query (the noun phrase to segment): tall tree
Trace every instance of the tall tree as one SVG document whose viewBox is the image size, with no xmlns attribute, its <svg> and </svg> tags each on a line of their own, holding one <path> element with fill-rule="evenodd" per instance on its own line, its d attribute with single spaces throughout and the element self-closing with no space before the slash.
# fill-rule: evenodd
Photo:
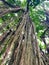
<svg viewBox="0 0 49 65">
<path fill-rule="evenodd" d="M 47 65 L 47 61 L 46 63 L 44 56 L 43 58 L 43 54 L 40 53 L 40 51 L 37 40 L 35 32 L 35 29 L 34 24 L 31 19 L 29 15 L 29 2 L 28 1 L 30 0 L 27 0 L 27 11 L 25 11 L 20 7 L 15 8 L 17 7 L 13 8 L 15 7 L 13 7 L 5 10 L 1 12 L 0 17 L 3 17 L 4 18 L 3 14 L 4 15 L 7 13 L 11 13 L 9 12 L 13 13 L 14 10 L 14 14 L 16 10 L 16 14 L 19 10 L 20 11 L 17 15 L 19 16 L 16 17 L 20 17 L 18 21 L 19 21 L 17 25 L 15 26 L 16 25 L 11 26 L 11 24 L 9 29 L 9 26 L 7 31 L 6 29 L 6 33 L 5 31 L 3 35 L 2 34 L 2 39 L 0 41 L 1 45 L 0 43 L 0 65 L 8 65 L 6 64 L 11 65 Z M 8 20 L 8 21 L 12 20 L 11 21 L 14 19 L 15 20 L 17 20 L 15 15 L 13 15 L 14 17 L 15 18 L 11 17 L 12 19 Z M 21 11 L 23 12 L 21 16 L 21 17 L 18 15 Z M 5 0 L 1 0 L 4 2 L 5 4 Z M 10 5 L 6 3 L 6 4 L 10 6 Z M 16 30 L 11 29 L 13 28 Z M 10 16 L 12 15 L 7 15 Z M 7 12 L 4 12 L 5 11 Z"/>
</svg>

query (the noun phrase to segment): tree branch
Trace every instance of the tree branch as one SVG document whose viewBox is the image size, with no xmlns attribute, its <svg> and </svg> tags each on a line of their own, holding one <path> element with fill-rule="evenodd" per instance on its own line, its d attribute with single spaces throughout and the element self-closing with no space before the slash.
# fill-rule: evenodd
<svg viewBox="0 0 49 65">
<path fill-rule="evenodd" d="M 1 14 L 0 12 L 0 17 L 4 16 L 6 14 L 11 12 L 14 13 L 19 12 L 21 10 L 23 12 L 25 12 L 25 10 L 21 8 L 12 8 L 4 10 Z"/>
</svg>

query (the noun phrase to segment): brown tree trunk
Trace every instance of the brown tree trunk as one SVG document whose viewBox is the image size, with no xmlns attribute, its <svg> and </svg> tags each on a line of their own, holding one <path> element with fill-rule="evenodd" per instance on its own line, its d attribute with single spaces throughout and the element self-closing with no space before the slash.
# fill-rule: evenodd
<svg viewBox="0 0 49 65">
<path fill-rule="evenodd" d="M 23 19 L 19 26 L 18 29 L 16 30 L 14 35 L 11 34 L 10 37 L 8 39 L 7 43 L 6 43 L 7 45 L 6 45 L 7 46 L 5 52 L 2 54 L 3 58 L 1 58 L 0 62 L 1 62 L 0 65 L 7 65 L 8 64 L 8 65 L 47 65 L 46 62 L 44 60 L 41 55 L 41 57 L 40 50 L 39 51 L 38 43 L 36 38 L 36 35 L 35 35 L 35 28 L 34 28 L 34 25 L 29 16 L 28 13 L 24 15 Z M 5 43 L 4 44 L 5 44 Z M 7 43 L 8 43 L 8 44 Z"/>
</svg>

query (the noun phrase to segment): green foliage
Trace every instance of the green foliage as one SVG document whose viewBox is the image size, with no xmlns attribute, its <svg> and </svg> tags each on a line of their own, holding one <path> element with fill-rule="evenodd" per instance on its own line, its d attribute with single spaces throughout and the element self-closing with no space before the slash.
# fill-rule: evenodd
<svg viewBox="0 0 49 65">
<path fill-rule="evenodd" d="M 0 19 L 0 23 L 4 22 L 3 21 L 1 17 Z"/>
<path fill-rule="evenodd" d="M 7 0 L 8 2 L 14 5 L 22 6 L 21 5 L 21 1 L 19 0 Z"/>
<path fill-rule="evenodd" d="M 32 6 L 30 9 L 30 16 L 35 24 L 36 28 L 37 36 L 38 34 L 39 38 L 44 28 L 39 18 L 41 15 L 43 17 L 44 16 L 44 12 L 41 10 L 32 9 Z M 41 32 L 39 31 L 42 30 Z"/>
<path fill-rule="evenodd" d="M 38 5 L 40 2 L 40 0 L 33 0 L 33 3 L 34 7 Z"/>
</svg>

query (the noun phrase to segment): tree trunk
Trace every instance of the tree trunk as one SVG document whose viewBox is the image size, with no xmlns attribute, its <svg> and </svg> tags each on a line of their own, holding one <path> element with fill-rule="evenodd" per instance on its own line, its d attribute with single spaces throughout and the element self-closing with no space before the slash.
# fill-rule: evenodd
<svg viewBox="0 0 49 65">
<path fill-rule="evenodd" d="M 35 35 L 35 28 L 34 28 L 34 25 L 29 16 L 28 13 L 24 15 L 23 19 L 22 19 L 22 21 L 19 26 L 18 29 L 15 31 L 15 34 L 12 34 L 12 33 L 7 37 L 7 40 L 5 40 L 3 44 L 4 44 L 4 46 L 6 46 L 6 49 L 4 50 L 4 53 L 3 52 L 0 59 L 0 65 L 47 65 L 40 52 L 40 50 L 39 50 L 38 42 L 37 42 L 36 35 Z M 4 48 L 5 48 L 5 47 Z"/>
</svg>

